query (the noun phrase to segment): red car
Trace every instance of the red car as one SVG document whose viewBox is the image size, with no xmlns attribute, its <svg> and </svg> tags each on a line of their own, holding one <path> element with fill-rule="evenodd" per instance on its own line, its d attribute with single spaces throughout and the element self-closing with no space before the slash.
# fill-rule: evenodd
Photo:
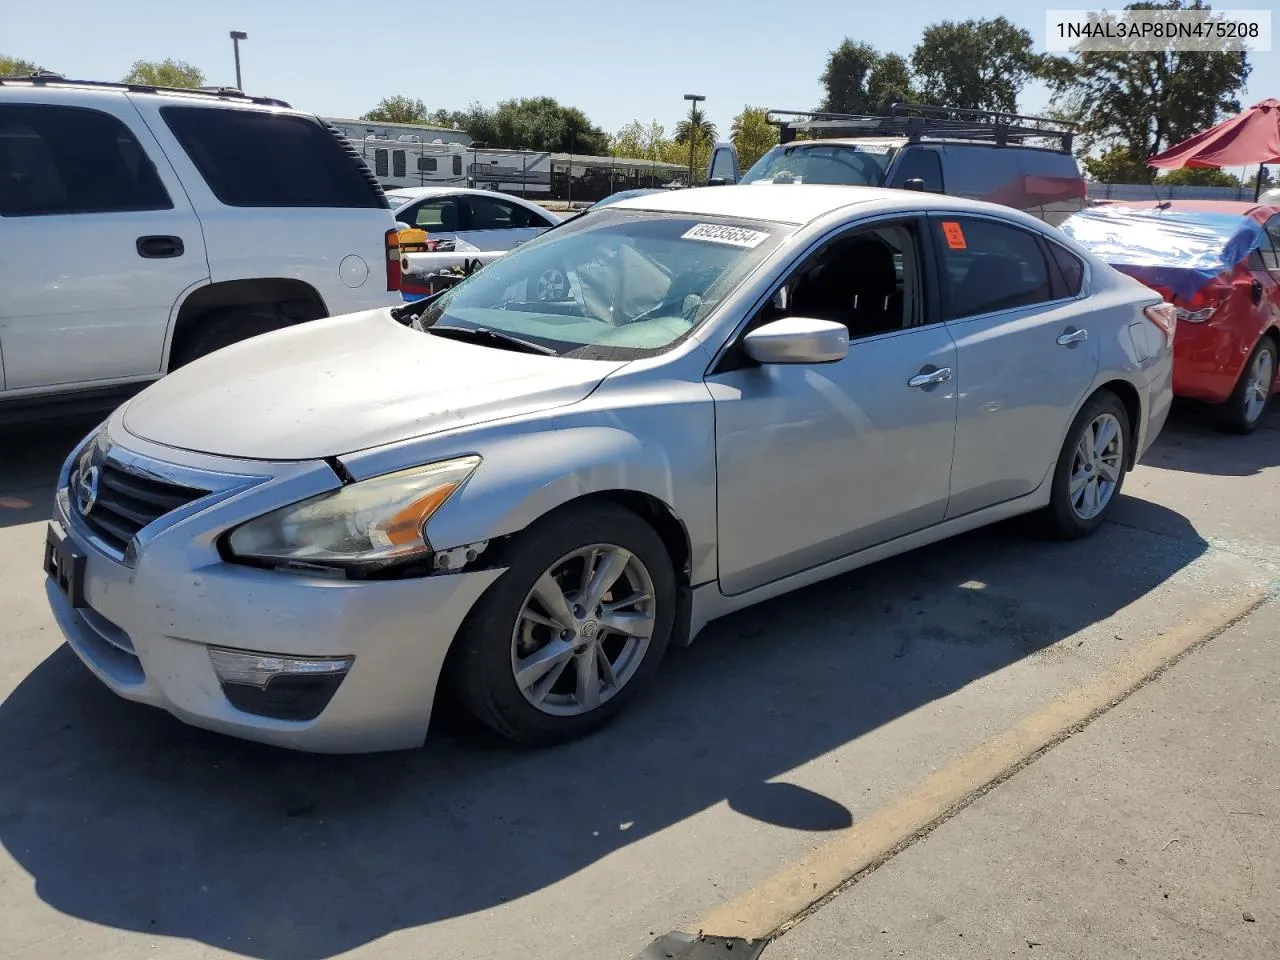
<svg viewBox="0 0 1280 960">
<path fill-rule="evenodd" d="M 1063 231 L 1117 268 L 1154 288 L 1179 309 L 1175 336 L 1173 384 L 1175 394 L 1217 405 L 1224 428 L 1244 434 L 1256 429 L 1275 388 L 1280 355 L 1280 207 L 1239 202 L 1175 201 L 1129 203 L 1091 208 L 1071 216 L 1062 226 Z"/>
</svg>

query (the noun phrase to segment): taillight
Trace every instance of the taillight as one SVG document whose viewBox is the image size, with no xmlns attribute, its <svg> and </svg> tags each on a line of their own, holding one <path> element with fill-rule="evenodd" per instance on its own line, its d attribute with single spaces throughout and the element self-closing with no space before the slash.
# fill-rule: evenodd
<svg viewBox="0 0 1280 960">
<path fill-rule="evenodd" d="M 1210 319 L 1220 307 L 1230 293 L 1230 287 L 1212 283 L 1200 289 L 1188 300 L 1177 306 L 1177 320 L 1193 323 L 1202 323 Z"/>
<path fill-rule="evenodd" d="M 1144 308 L 1144 314 L 1149 321 L 1161 330 L 1164 335 L 1167 347 L 1172 346 L 1178 318 L 1178 309 L 1171 304 L 1166 302 L 1152 305 Z"/>
<path fill-rule="evenodd" d="M 391 291 L 399 291 L 401 287 L 401 263 L 399 237 L 398 229 L 387 230 L 384 236 L 386 264 L 386 290 Z"/>
</svg>

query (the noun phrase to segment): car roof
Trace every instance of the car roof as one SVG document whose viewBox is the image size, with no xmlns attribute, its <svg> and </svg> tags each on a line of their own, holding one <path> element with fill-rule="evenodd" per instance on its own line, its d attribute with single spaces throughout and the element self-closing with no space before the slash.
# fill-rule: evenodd
<svg viewBox="0 0 1280 960">
<path fill-rule="evenodd" d="M 630 209 L 679 214 L 734 217 L 801 226 L 835 211 L 861 204 L 875 204 L 878 211 L 891 212 L 896 209 L 905 211 L 934 210 L 996 215 L 1019 223 L 1042 224 L 1034 218 L 1008 207 L 947 195 L 885 188 L 841 185 L 760 183 L 696 188 L 625 199 L 609 206 L 610 211 Z"/>
<path fill-rule="evenodd" d="M 409 187 L 385 189 L 385 194 L 389 197 L 415 200 L 429 197 L 458 195 L 496 197 L 545 213 L 552 213 L 533 201 L 515 195 L 498 191 L 470 188 L 440 186 L 438 187 Z"/>
</svg>

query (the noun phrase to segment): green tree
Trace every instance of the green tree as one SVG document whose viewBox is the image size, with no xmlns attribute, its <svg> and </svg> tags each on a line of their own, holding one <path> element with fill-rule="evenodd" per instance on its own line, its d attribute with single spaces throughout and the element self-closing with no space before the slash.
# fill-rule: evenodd
<svg viewBox="0 0 1280 960">
<path fill-rule="evenodd" d="M 1144 165 L 1147 157 L 1204 130 L 1241 108 L 1236 94 L 1243 88 L 1251 69 L 1245 52 L 1158 51 L 1082 51 L 1068 57 L 1053 57 L 1042 62 L 1040 74 L 1050 85 L 1056 110 L 1080 123 L 1080 145 L 1085 151 L 1122 146 L 1130 157 L 1144 161 L 1141 182 L 1150 182 L 1156 171 Z M 1130 3 L 1125 10 L 1210 10 L 1209 4 L 1182 0 Z"/>
<path fill-rule="evenodd" d="M 199 88 L 205 86 L 205 76 L 200 69 L 184 61 L 168 58 L 162 61 L 136 60 L 122 82 L 152 86 L 187 88 Z"/>
<path fill-rule="evenodd" d="M 922 94 L 928 102 L 951 107 L 1011 112 L 1017 109 L 1018 94 L 1040 65 L 1040 57 L 1033 52 L 1033 41 L 1031 33 L 1002 16 L 992 19 L 972 19 L 961 22 L 945 21 L 927 27 L 912 54 L 911 63 Z"/>
<path fill-rule="evenodd" d="M 687 145 L 691 139 L 697 144 L 710 143 L 715 141 L 717 134 L 716 125 L 708 118 L 703 110 L 694 103 L 691 107 L 689 115 L 677 123 L 674 134 L 674 139 L 676 143 Z"/>
<path fill-rule="evenodd" d="M 563 105 L 550 96 L 509 100 L 499 103 L 492 115 L 493 132 L 486 142 L 498 147 L 569 152 L 585 155 L 603 155 L 609 152 L 610 136 L 591 123 L 580 109 Z"/>
<path fill-rule="evenodd" d="M 1100 183 L 1145 183 L 1152 178 L 1143 158 L 1132 154 L 1127 146 L 1118 145 L 1110 148 L 1098 156 L 1086 156 L 1083 160 L 1086 175 L 1089 180 Z"/>
<path fill-rule="evenodd" d="M 0 55 L 0 77 L 18 77 L 27 76 L 38 71 L 40 67 L 34 63 L 23 59 Z"/>
<path fill-rule="evenodd" d="M 731 138 L 738 153 L 740 170 L 748 169 L 769 149 L 779 143 L 779 131 L 776 125 L 769 122 L 767 109 L 747 106 L 734 118 L 731 128 Z"/>
<path fill-rule="evenodd" d="M 423 124 L 428 123 L 428 109 L 422 100 L 397 95 L 383 98 L 374 108 L 362 115 L 361 119 L 377 122 L 390 123 Z"/>
<path fill-rule="evenodd" d="M 1157 182 L 1162 185 L 1211 186 L 1238 187 L 1242 185 L 1239 178 L 1218 168 L 1195 168 L 1185 167 L 1164 172 L 1157 178 Z"/>
<path fill-rule="evenodd" d="M 909 102 L 915 98 L 911 74 L 907 60 L 899 54 L 889 53 L 879 57 L 867 75 L 866 84 L 867 96 L 876 110 L 885 110 L 895 102 Z"/>
<path fill-rule="evenodd" d="M 645 130 L 644 125 L 638 120 L 633 120 L 621 128 L 611 139 L 610 153 L 614 156 L 623 157 L 642 157 L 643 143 Z"/>
<path fill-rule="evenodd" d="M 817 109 L 828 112 L 862 114 L 871 113 L 876 105 L 868 89 L 869 79 L 882 58 L 873 45 L 863 42 L 856 42 L 846 37 L 828 56 L 826 65 L 820 79 L 826 95 Z"/>
</svg>

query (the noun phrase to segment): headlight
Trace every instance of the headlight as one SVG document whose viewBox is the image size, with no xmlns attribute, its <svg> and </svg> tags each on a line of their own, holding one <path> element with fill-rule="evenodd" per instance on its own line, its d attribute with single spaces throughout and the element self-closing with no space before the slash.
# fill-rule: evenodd
<svg viewBox="0 0 1280 960">
<path fill-rule="evenodd" d="M 227 539 L 227 548 L 235 557 L 306 565 L 379 567 L 427 553 L 431 549 L 424 532 L 425 524 L 482 461 L 479 456 L 469 456 L 364 480 L 269 513 L 236 528 Z"/>
</svg>

